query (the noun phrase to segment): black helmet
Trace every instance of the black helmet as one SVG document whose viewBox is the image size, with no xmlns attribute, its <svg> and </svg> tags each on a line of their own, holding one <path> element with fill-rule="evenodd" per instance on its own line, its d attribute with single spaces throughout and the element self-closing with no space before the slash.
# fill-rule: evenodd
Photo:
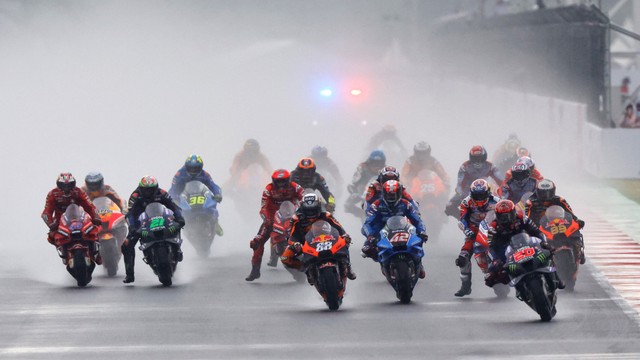
<svg viewBox="0 0 640 360">
<path fill-rule="evenodd" d="M 542 201 L 549 201 L 553 199 L 555 195 L 556 187 L 553 181 L 548 179 L 544 179 L 537 183 L 535 192 L 538 199 Z"/>
<path fill-rule="evenodd" d="M 391 166 L 386 166 L 379 171 L 377 179 L 378 183 L 383 184 L 387 181 L 390 180 L 394 180 L 399 181 L 399 173 L 395 167 Z"/>
<path fill-rule="evenodd" d="M 85 180 L 85 184 L 89 192 L 94 192 L 102 190 L 104 186 L 104 180 L 103 175 L 99 172 L 91 172 L 86 175 Z"/>
<path fill-rule="evenodd" d="M 157 192 L 159 188 L 158 182 L 156 178 L 152 176 L 147 175 L 140 180 L 138 188 L 139 188 L 141 196 L 145 199 L 151 199 Z"/>
<path fill-rule="evenodd" d="M 307 218 L 316 218 L 320 215 L 322 211 L 320 202 L 318 196 L 314 193 L 310 193 L 304 195 L 300 204 L 299 209 Z"/>
</svg>

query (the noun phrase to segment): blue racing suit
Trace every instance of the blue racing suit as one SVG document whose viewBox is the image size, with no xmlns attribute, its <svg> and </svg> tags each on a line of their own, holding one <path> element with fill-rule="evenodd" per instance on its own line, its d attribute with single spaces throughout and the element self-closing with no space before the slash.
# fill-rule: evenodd
<svg viewBox="0 0 640 360">
<path fill-rule="evenodd" d="M 193 177 L 188 174 L 184 166 L 178 170 L 174 176 L 171 187 L 168 194 L 174 199 L 179 199 L 181 194 L 183 191 L 187 182 L 192 181 L 199 181 L 206 185 L 208 189 L 212 192 L 216 201 L 221 203 L 222 197 L 222 190 L 213 180 L 210 174 L 206 171 L 201 171 L 197 176 Z"/>
</svg>

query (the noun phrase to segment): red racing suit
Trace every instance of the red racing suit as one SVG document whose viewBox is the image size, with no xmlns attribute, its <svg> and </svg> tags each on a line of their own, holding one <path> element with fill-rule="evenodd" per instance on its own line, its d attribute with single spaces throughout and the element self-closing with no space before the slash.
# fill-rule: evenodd
<svg viewBox="0 0 640 360">
<path fill-rule="evenodd" d="M 543 175 L 542 175 L 538 169 L 534 167 L 535 168 L 530 169 L 531 171 L 530 177 L 535 179 L 536 181 L 540 181 L 544 179 Z M 504 180 L 501 186 L 504 186 L 512 177 L 512 170 L 510 169 L 505 173 Z"/>
<path fill-rule="evenodd" d="M 475 254 L 474 244 L 479 228 L 480 223 L 486 218 L 487 214 L 495 210 L 495 206 L 500 199 L 496 196 L 490 196 L 486 204 L 479 206 L 469 195 L 460 203 L 460 212 L 459 225 L 465 236 L 465 240 L 460 252 L 459 257 L 463 257 L 467 259 L 465 265 L 461 267 L 461 274 L 466 275 L 471 274 L 471 264 L 469 260 L 473 254 L 479 266 L 485 273 L 488 265 L 483 253 Z"/>
<path fill-rule="evenodd" d="M 250 246 L 253 250 L 253 256 L 251 261 L 252 265 L 257 265 L 261 264 L 265 244 L 273 230 L 274 217 L 280 206 L 285 201 L 290 201 L 296 206 L 304 195 L 304 189 L 295 182 L 291 182 L 287 188 L 277 190 L 271 182 L 265 188 L 262 195 L 262 200 L 260 212 L 263 221 L 256 236 L 250 241 Z"/>
<path fill-rule="evenodd" d="M 367 212 L 371 204 L 377 200 L 382 198 L 383 188 L 383 184 L 380 184 L 377 180 L 369 184 L 366 194 L 365 199 L 364 210 Z M 417 204 L 412 197 L 406 190 L 407 189 L 402 185 L 402 198 L 408 201 L 417 209 L 419 209 Z"/>
<path fill-rule="evenodd" d="M 81 188 L 87 195 L 90 201 L 92 201 L 99 197 L 107 197 L 117 205 L 122 213 L 125 214 L 127 209 L 124 206 L 123 200 L 111 186 L 105 184 L 101 190 L 92 192 L 88 191 L 87 187 L 84 184 Z"/>
<path fill-rule="evenodd" d="M 42 219 L 50 230 L 48 237 L 48 241 L 54 245 L 54 238 L 53 236 L 57 230 L 60 218 L 70 204 L 76 204 L 82 207 L 91 218 L 94 223 L 100 223 L 101 219 L 94 206 L 89 199 L 86 193 L 82 189 L 75 187 L 77 188 L 72 189 L 69 194 L 65 194 L 61 189 L 55 188 L 48 193 L 45 202 L 45 207 L 41 215 Z"/>
</svg>

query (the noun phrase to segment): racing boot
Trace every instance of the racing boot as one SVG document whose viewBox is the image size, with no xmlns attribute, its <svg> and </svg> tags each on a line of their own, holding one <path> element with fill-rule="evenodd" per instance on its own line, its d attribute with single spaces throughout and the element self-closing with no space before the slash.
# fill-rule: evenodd
<svg viewBox="0 0 640 360">
<path fill-rule="evenodd" d="M 460 276 L 462 284 L 461 283 L 461 287 L 454 295 L 457 297 L 463 297 L 463 296 L 471 294 L 472 290 L 471 285 L 471 274 L 461 274 Z"/>
<path fill-rule="evenodd" d="M 183 253 L 180 247 L 179 246 L 176 250 L 176 260 L 177 262 L 181 262 L 183 259 Z"/>
<path fill-rule="evenodd" d="M 245 279 L 247 281 L 253 281 L 256 279 L 260 278 L 260 264 L 253 264 L 252 267 L 252 269 L 250 273 Z"/>
<path fill-rule="evenodd" d="M 125 265 L 125 272 L 126 276 L 122 283 L 133 283 L 135 280 L 134 275 L 135 253 L 135 249 L 131 246 L 127 246 L 127 244 L 123 244 L 121 248 L 123 254 L 123 258 Z"/>
<path fill-rule="evenodd" d="M 357 276 L 355 272 L 353 272 L 352 267 L 350 262 L 347 262 L 346 265 L 346 277 L 350 280 L 354 280 L 358 277 Z"/>
<path fill-rule="evenodd" d="M 277 267 L 278 259 L 279 257 L 276 251 L 275 247 L 271 247 L 271 251 L 269 260 L 267 264 L 267 266 L 272 267 Z"/>
<path fill-rule="evenodd" d="M 420 264 L 419 278 L 422 279 L 424 279 L 426 277 L 426 273 L 424 268 L 422 264 Z"/>
</svg>

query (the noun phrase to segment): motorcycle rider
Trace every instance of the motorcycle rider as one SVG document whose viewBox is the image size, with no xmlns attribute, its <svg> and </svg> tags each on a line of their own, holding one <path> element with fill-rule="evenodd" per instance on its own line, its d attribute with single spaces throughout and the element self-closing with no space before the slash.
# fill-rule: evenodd
<svg viewBox="0 0 640 360">
<path fill-rule="evenodd" d="M 511 133 L 503 144 L 495 151 L 493 156 L 492 161 L 499 169 L 506 169 L 502 173 L 506 172 L 506 170 L 510 168 L 521 155 L 517 155 L 518 148 L 522 147 L 521 146 L 521 142 L 516 133 Z"/>
<path fill-rule="evenodd" d="M 122 199 L 114 189 L 109 185 L 104 184 L 104 179 L 103 175 L 99 172 L 91 172 L 86 175 L 85 180 L 85 184 L 82 189 L 87 195 L 90 201 L 92 201 L 99 197 L 105 197 L 109 198 L 112 202 L 116 204 L 120 210 L 121 213 L 125 213 L 126 209 L 124 208 L 124 204 Z"/>
<path fill-rule="evenodd" d="M 395 180 L 399 182 L 400 175 L 395 167 L 391 166 L 386 166 L 378 172 L 377 180 L 369 184 L 365 198 L 365 203 L 364 208 L 366 212 L 369 207 L 374 201 L 379 199 L 382 197 L 383 189 L 383 185 L 386 181 L 391 180 Z M 402 198 L 407 200 L 412 203 L 412 204 L 417 211 L 420 211 L 418 206 L 410 194 L 406 190 L 404 186 L 400 185 L 402 188 L 401 192 L 402 194 Z"/>
<path fill-rule="evenodd" d="M 274 217 L 280 206 L 285 201 L 289 201 L 297 205 L 304 195 L 304 189 L 291 179 L 289 171 L 282 169 L 278 169 L 272 173 L 272 182 L 266 185 L 262 195 L 260 214 L 263 220 L 258 232 L 250 242 L 250 248 L 253 249 L 253 255 L 251 260 L 252 268 L 251 273 L 244 279 L 247 281 L 252 281 L 260 277 L 260 270 L 264 249 L 264 245 L 268 239 L 273 229 Z"/>
<path fill-rule="evenodd" d="M 347 188 L 349 195 L 345 203 L 345 212 L 358 216 L 362 213 L 362 209 L 359 205 L 362 200 L 362 195 L 369 181 L 377 175 L 380 169 L 385 168 L 386 159 L 385 154 L 380 150 L 373 150 L 365 161 L 358 166 L 353 176 L 352 182 Z"/>
<path fill-rule="evenodd" d="M 372 151 L 381 148 L 382 144 L 388 141 L 394 143 L 398 147 L 400 152 L 406 156 L 407 152 L 405 148 L 397 134 L 397 131 L 395 126 L 391 124 L 387 124 L 379 131 L 373 135 L 369 142 L 367 147 L 368 151 Z"/>
<path fill-rule="evenodd" d="M 406 160 L 402 169 L 402 177 L 407 184 L 410 184 L 420 171 L 425 170 L 430 170 L 436 173 L 443 182 L 445 188 L 449 189 L 450 183 L 449 177 L 440 162 L 431 155 L 431 146 L 424 141 L 419 141 L 413 148 L 413 154 Z"/>
<path fill-rule="evenodd" d="M 298 162 L 297 166 L 291 173 L 291 179 L 305 189 L 319 190 L 326 203 L 326 210 L 330 212 L 335 212 L 335 199 L 333 195 L 330 191 L 324 177 L 316 171 L 316 166 L 315 161 L 311 158 L 305 157 Z"/>
<path fill-rule="evenodd" d="M 535 179 L 536 181 L 540 181 L 544 179 L 543 175 L 540 172 L 535 166 L 535 162 L 528 156 L 522 156 L 516 161 L 515 165 L 523 163 L 529 167 L 531 173 L 531 177 Z M 513 175 L 512 174 L 512 169 L 509 169 L 505 174 L 504 180 L 502 184 L 503 185 L 508 181 L 512 179 Z"/>
<path fill-rule="evenodd" d="M 584 226 L 585 222 L 577 217 L 568 203 L 563 197 L 556 195 L 556 187 L 554 182 L 548 179 L 545 179 L 537 183 L 535 192 L 527 201 L 525 207 L 525 212 L 530 219 L 535 222 L 538 223 L 544 215 L 546 210 L 551 206 L 556 205 L 564 209 L 564 211 L 569 213 L 578 224 L 581 230 Z M 581 235 L 579 238 L 576 238 L 576 252 L 580 264 L 585 264 L 584 245 L 583 239 Z"/>
<path fill-rule="evenodd" d="M 523 196 L 527 193 L 533 193 L 536 188 L 537 180 L 531 177 L 531 171 L 525 162 L 521 162 L 514 165 L 511 170 L 513 178 L 504 183 L 501 188 L 501 198 L 510 200 L 515 203 L 520 202 Z"/>
<path fill-rule="evenodd" d="M 369 257 L 376 261 L 378 257 L 377 243 L 380 239 L 380 232 L 386 224 L 386 221 L 393 216 L 399 215 L 407 217 L 409 221 L 416 229 L 417 236 L 422 240 L 423 245 L 428 239 L 425 226 L 416 207 L 410 202 L 402 197 L 402 187 L 398 181 L 394 180 L 389 180 L 384 183 L 382 197 L 374 201 L 369 207 L 367 211 L 367 217 L 360 232 L 367 238 L 361 250 L 364 257 Z M 425 275 L 424 268 L 421 268 L 419 277 L 424 279 Z"/>
<path fill-rule="evenodd" d="M 471 293 L 471 278 L 472 276 L 470 259 L 473 254 L 479 267 L 485 273 L 488 265 L 486 257 L 474 246 L 480 223 L 484 220 L 489 213 L 494 210 L 499 198 L 491 193 L 489 185 L 487 181 L 483 179 L 476 179 L 470 186 L 470 191 L 468 196 L 461 201 L 460 208 L 459 227 L 463 231 L 465 238 L 464 243 L 458 256 L 454 262 L 460 269 L 461 288 L 454 295 L 457 297 L 462 297 Z"/>
<path fill-rule="evenodd" d="M 97 227 L 102 226 L 102 221 L 95 207 L 89 199 L 86 193 L 80 188 L 76 187 L 76 181 L 71 173 L 60 173 L 57 179 L 55 188 L 48 192 L 45 202 L 45 206 L 43 211 L 41 217 L 49 229 L 48 238 L 49 243 L 56 246 L 54 235 L 57 232 L 61 217 L 69 205 L 76 204 L 84 209 L 84 210 L 91 218 L 92 223 Z M 100 265 L 103 260 L 98 252 L 95 256 L 96 263 Z M 93 249 L 95 254 L 98 249 Z"/>
<path fill-rule="evenodd" d="M 309 193 L 304 195 L 297 211 L 292 220 L 291 229 L 291 236 L 289 240 L 289 245 L 281 257 L 281 261 L 287 266 L 300 270 L 304 264 L 295 257 L 302 253 L 302 246 L 305 241 L 305 236 L 315 222 L 320 221 L 326 221 L 343 237 L 349 247 L 351 243 L 351 238 L 346 232 L 340 223 L 333 216 L 330 212 L 323 211 L 317 195 L 313 193 Z M 346 276 L 351 280 L 355 280 L 356 276 L 351 267 L 350 258 L 347 256 L 344 264 L 347 272 Z"/>
<path fill-rule="evenodd" d="M 121 248 L 125 265 L 125 275 L 124 283 L 131 283 L 135 281 L 134 273 L 135 259 L 135 246 L 140 239 L 138 232 L 141 225 L 139 219 L 140 215 L 145 211 L 146 206 L 152 203 L 160 203 L 173 212 L 174 216 L 174 220 L 178 227 L 168 228 L 171 233 L 178 233 L 179 229 L 185 225 L 185 221 L 181 213 L 180 207 L 174 203 L 170 195 L 164 190 L 159 187 L 158 182 L 155 177 L 147 175 L 140 180 L 137 188 L 133 192 L 130 197 L 128 203 L 128 211 L 126 217 L 127 222 L 129 226 L 129 233 Z M 178 261 L 182 261 L 183 254 L 179 247 L 176 251 Z"/>
<path fill-rule="evenodd" d="M 498 185 L 503 182 L 502 176 L 491 162 L 487 161 L 487 153 L 485 147 L 478 145 L 474 145 L 469 152 L 469 160 L 464 162 L 459 169 L 458 173 L 457 184 L 454 195 L 449 201 L 445 209 L 445 214 L 457 218 L 459 215 L 459 206 L 461 201 L 469 195 L 469 190 L 471 183 L 477 179 L 485 179 L 492 178 Z"/>
<path fill-rule="evenodd" d="M 184 164 L 176 173 L 173 178 L 169 193 L 169 194 L 173 200 L 178 201 L 184 189 L 187 182 L 194 181 L 198 181 L 204 184 L 213 194 L 213 198 L 217 203 L 221 203 L 222 199 L 222 190 L 213 180 L 210 174 L 203 169 L 203 160 L 199 155 L 193 154 L 187 157 Z M 222 236 L 224 231 L 217 220 L 215 232 L 218 236 Z"/>
<path fill-rule="evenodd" d="M 337 189 L 337 195 L 340 195 L 340 191 L 344 185 L 344 180 L 336 164 L 332 159 L 328 157 L 328 149 L 324 146 L 317 145 L 312 148 L 310 157 L 314 160 L 318 170 L 322 173 L 328 174 L 335 180 L 335 184 Z"/>
<path fill-rule="evenodd" d="M 248 139 L 244 144 L 242 149 L 234 158 L 232 165 L 230 169 L 231 177 L 228 181 L 228 183 L 234 183 L 239 179 L 243 171 L 253 164 L 259 164 L 266 173 L 271 173 L 272 167 L 268 159 L 260 150 L 260 146 L 257 140 L 253 139 Z"/>
<path fill-rule="evenodd" d="M 489 232 L 488 245 L 493 257 L 494 261 L 488 269 L 485 278 L 485 284 L 491 287 L 499 282 L 508 283 L 509 279 L 502 270 L 502 265 L 506 263 L 506 257 L 505 253 L 513 235 L 524 232 L 531 236 L 541 240 L 541 247 L 548 250 L 550 247 L 546 242 L 546 237 L 540 230 L 537 224 L 520 212 L 517 212 L 514 203 L 507 199 L 501 199 L 495 207 L 495 218 L 489 225 Z M 564 288 L 564 284 L 559 280 L 558 288 Z"/>
</svg>

